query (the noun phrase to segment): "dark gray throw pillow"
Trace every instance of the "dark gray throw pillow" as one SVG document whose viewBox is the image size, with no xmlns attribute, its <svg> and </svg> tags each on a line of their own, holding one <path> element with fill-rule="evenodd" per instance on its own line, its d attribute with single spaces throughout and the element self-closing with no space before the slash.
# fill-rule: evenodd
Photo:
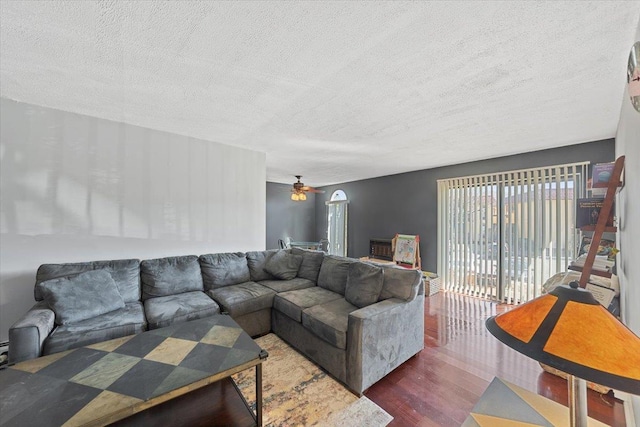
<svg viewBox="0 0 640 427">
<path fill-rule="evenodd" d="M 72 277 L 53 279 L 40 283 L 40 288 L 47 303 L 54 312 L 56 323 L 60 325 L 72 324 L 126 307 L 124 301 L 111 275 L 106 270 L 93 270 Z"/>
<path fill-rule="evenodd" d="M 303 259 L 301 255 L 295 255 L 283 250 L 276 253 L 270 258 L 267 261 L 265 265 L 265 271 L 279 279 L 284 280 L 290 280 L 295 278 L 297 274 Z"/>
<path fill-rule="evenodd" d="M 302 249 L 294 247 L 290 251 L 295 255 L 302 255 L 302 262 L 297 276 L 303 278 L 317 282 L 318 276 L 324 257 L 324 253 L 321 251 L 315 251 Z"/>
<path fill-rule="evenodd" d="M 377 302 L 383 286 L 383 272 L 382 268 L 360 262 L 356 262 L 349 265 L 345 295 L 345 299 L 350 303 L 360 308 L 370 305 Z"/>
<path fill-rule="evenodd" d="M 344 257 L 330 255 L 326 255 L 323 259 L 318 278 L 317 285 L 328 290 L 344 295 L 345 291 L 349 267 L 355 260 Z"/>
</svg>

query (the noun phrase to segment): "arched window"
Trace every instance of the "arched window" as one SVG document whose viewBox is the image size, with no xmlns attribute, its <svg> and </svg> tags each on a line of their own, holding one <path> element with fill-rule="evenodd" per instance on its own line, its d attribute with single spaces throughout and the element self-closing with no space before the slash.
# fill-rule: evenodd
<svg viewBox="0 0 640 427">
<path fill-rule="evenodd" d="M 346 201 L 347 199 L 347 197 L 344 191 L 342 190 L 337 190 L 333 192 L 330 200 L 333 201 Z"/>
</svg>

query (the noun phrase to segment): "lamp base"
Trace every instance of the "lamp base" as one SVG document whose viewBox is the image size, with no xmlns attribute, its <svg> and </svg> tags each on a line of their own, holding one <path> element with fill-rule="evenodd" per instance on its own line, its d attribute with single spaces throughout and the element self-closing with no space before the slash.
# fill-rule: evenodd
<svg viewBox="0 0 640 427">
<path fill-rule="evenodd" d="M 587 412 L 587 392 L 586 381 L 569 374 L 567 379 L 568 383 L 568 400 L 570 416 L 570 425 L 573 427 L 587 427 L 587 421 L 588 417 Z"/>
</svg>

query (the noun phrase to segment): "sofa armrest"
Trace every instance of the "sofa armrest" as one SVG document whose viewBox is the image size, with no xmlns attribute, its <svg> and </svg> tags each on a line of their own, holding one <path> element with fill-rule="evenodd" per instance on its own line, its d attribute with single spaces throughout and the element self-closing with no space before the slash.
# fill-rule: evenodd
<svg viewBox="0 0 640 427">
<path fill-rule="evenodd" d="M 35 305 L 15 323 L 11 327 L 9 331 L 9 346 L 8 363 L 11 364 L 35 358 L 41 356 L 44 340 L 48 337 L 55 327 L 55 314 L 47 305 L 43 300 Z"/>
<path fill-rule="evenodd" d="M 424 348 L 424 293 L 419 293 L 413 300 L 408 302 L 394 298 L 388 299 L 352 312 L 349 316 L 347 336 L 347 383 L 354 391 L 361 393 L 384 376 Z"/>
</svg>

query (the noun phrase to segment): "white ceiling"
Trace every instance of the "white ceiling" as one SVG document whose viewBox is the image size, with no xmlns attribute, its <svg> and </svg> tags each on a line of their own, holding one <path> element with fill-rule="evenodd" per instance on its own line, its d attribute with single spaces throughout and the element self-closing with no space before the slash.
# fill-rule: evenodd
<svg viewBox="0 0 640 427">
<path fill-rule="evenodd" d="M 640 17 L 640 1 L 572 2 L 273 2 L 152 2 L 86 1 L 16 2 L 2 1 L 0 44 L 1 96 L 11 99 L 267 152 L 267 180 L 290 183 L 294 174 L 302 174 L 307 185 L 319 186 L 614 137 L 626 81 L 626 63 Z"/>
</svg>

